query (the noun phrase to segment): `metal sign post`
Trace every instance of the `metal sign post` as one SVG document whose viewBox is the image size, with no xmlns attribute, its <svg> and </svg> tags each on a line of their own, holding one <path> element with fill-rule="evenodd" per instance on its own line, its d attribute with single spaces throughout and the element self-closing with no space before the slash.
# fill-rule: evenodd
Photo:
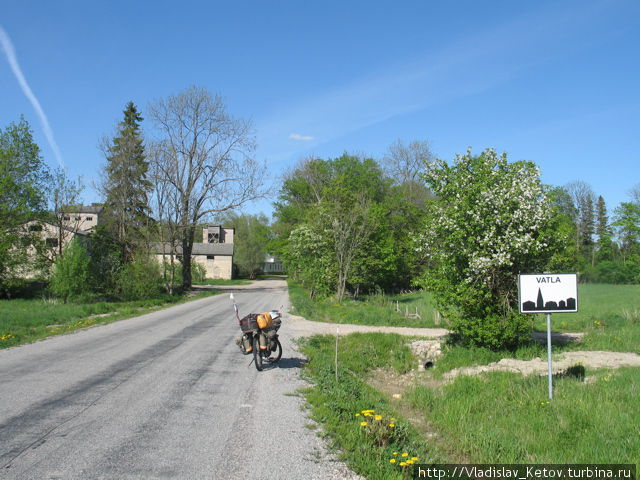
<svg viewBox="0 0 640 480">
<path fill-rule="evenodd" d="M 551 326 L 551 313 L 563 313 L 578 312 L 577 274 L 546 274 L 535 274 L 519 275 L 518 281 L 520 313 L 545 313 L 547 326 L 548 372 L 548 380 L 549 400 L 553 400 L 552 365 Z"/>
<path fill-rule="evenodd" d="M 551 313 L 546 313 L 547 331 L 547 337 L 548 359 L 548 384 L 549 400 L 551 401 L 553 398 L 553 393 L 552 370 L 552 358 L 551 335 Z"/>
</svg>

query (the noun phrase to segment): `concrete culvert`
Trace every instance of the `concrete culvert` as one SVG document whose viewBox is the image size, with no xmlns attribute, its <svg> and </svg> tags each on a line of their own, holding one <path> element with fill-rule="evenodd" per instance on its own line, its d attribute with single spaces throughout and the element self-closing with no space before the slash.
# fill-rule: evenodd
<svg viewBox="0 0 640 480">
<path fill-rule="evenodd" d="M 425 369 L 429 369 L 434 367 L 434 362 L 430 360 L 426 360 L 428 361 L 425 361 L 424 366 Z"/>
</svg>

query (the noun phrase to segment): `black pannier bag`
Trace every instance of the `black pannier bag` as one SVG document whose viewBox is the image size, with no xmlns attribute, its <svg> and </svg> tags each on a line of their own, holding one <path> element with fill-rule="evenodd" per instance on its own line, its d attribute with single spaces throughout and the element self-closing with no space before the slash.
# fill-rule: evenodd
<svg viewBox="0 0 640 480">
<path fill-rule="evenodd" d="M 239 323 L 241 330 L 244 332 L 250 331 L 258 329 L 257 318 L 257 314 L 250 314 L 240 319 Z"/>
</svg>

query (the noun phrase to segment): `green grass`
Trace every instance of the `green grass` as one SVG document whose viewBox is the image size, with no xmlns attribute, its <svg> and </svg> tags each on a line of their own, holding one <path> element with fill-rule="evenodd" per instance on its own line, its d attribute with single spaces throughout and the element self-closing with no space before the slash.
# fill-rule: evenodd
<svg viewBox="0 0 640 480">
<path fill-rule="evenodd" d="M 615 321 L 619 318 L 633 317 L 640 318 L 640 285 L 578 284 L 578 313 L 570 313 L 552 314 L 552 330 L 565 332 L 572 331 L 577 332 L 584 331 L 596 321 L 606 322 Z M 536 321 L 535 326 L 537 330 L 546 331 L 546 320 L 544 315 L 536 315 Z"/>
<path fill-rule="evenodd" d="M 412 407 L 420 409 L 443 437 L 453 438 L 461 455 L 477 463 L 637 463 L 640 458 L 640 442 L 637 427 L 640 423 L 640 370 L 635 367 L 610 372 L 601 370 L 586 373 L 595 377 L 595 381 L 586 383 L 577 378 L 567 377 L 554 379 L 554 400 L 547 404 L 547 377 L 524 377 L 511 373 L 499 372 L 473 377 L 462 376 L 438 389 L 418 385 L 408 392 L 407 399 Z"/>
<path fill-rule="evenodd" d="M 335 336 L 316 336 L 301 342 L 303 352 L 310 360 L 304 371 L 305 376 L 315 385 L 302 391 L 310 405 L 313 419 L 322 424 L 324 434 L 330 438 L 332 445 L 341 450 L 343 458 L 353 471 L 370 479 L 402 479 L 402 467 L 389 462 L 395 452 L 408 452 L 410 457 L 416 456 L 423 461 L 443 463 L 446 459 L 436 446 L 422 437 L 410 423 L 402 419 L 394 412 L 386 398 L 366 383 L 367 376 L 377 367 L 390 366 L 399 374 L 408 371 L 413 363 L 404 339 L 398 335 L 352 334 L 339 339 L 338 368 L 338 379 L 335 374 Z M 362 410 L 373 410 L 384 417 L 379 423 L 374 418 L 362 416 Z M 389 422 L 391 418 L 395 418 L 393 429 L 381 426 Z M 364 419 L 370 424 L 366 428 L 359 425 Z M 370 427 L 379 427 L 376 431 Z"/>
<path fill-rule="evenodd" d="M 536 357 L 546 358 L 546 345 L 532 342 L 512 351 L 496 351 L 447 344 L 434 369 L 427 372 L 392 406 L 403 411 L 418 412 L 422 423 L 427 423 L 437 434 L 437 444 L 431 439 L 420 439 L 414 424 L 408 426 L 411 447 L 430 462 L 521 463 L 637 463 L 640 458 L 640 438 L 636 432 L 640 421 L 640 369 L 587 370 L 588 383 L 578 377 L 558 376 L 554 378 L 554 401 L 547 404 L 547 378 L 499 372 L 472 377 L 461 376 L 448 383 L 442 381 L 442 374 L 456 367 L 491 363 L 507 357 L 527 360 Z M 409 339 L 398 339 L 396 335 L 356 334 L 340 338 L 339 381 L 335 381 L 334 360 L 335 337 L 315 337 L 305 343 L 303 352 L 311 359 L 306 372 L 315 385 L 304 391 L 316 418 L 343 453 L 351 468 L 368 478 L 396 478 L 384 459 L 389 452 L 372 446 L 368 439 L 355 433 L 349 415 L 369 407 L 392 415 L 390 399 L 364 381 L 378 366 L 390 366 L 400 374 L 417 362 L 400 353 Z M 554 331 L 582 331 L 586 334 L 582 342 L 553 345 L 554 354 L 572 350 L 608 350 L 640 353 L 640 286 L 610 285 L 579 285 L 580 313 L 552 315 Z M 315 320 L 350 323 L 398 325 L 396 318 L 387 323 L 386 308 L 388 297 L 378 295 L 361 302 L 348 302 L 343 306 L 334 306 L 330 302 L 309 300 L 304 290 L 290 282 L 291 299 L 299 314 Z M 407 303 L 429 302 L 429 297 L 422 293 L 407 294 Z M 536 321 L 538 329 L 545 330 L 543 318 Z"/>
<path fill-rule="evenodd" d="M 219 292 L 205 291 L 189 297 L 184 297 L 165 295 L 150 300 L 129 302 L 62 303 L 61 301 L 46 299 L 26 299 L 0 300 L 0 349 L 32 342 L 46 337 L 70 332 L 81 328 L 110 322 L 139 315 L 171 305 L 216 294 Z"/>
<path fill-rule="evenodd" d="M 380 294 L 364 296 L 359 300 L 346 299 L 340 304 L 329 299 L 310 299 L 307 291 L 294 281 L 289 280 L 289 293 L 291 301 L 295 308 L 293 313 L 303 316 L 308 320 L 335 323 L 342 323 L 366 325 L 378 325 L 412 327 L 445 327 L 436 323 L 436 312 L 432 304 L 430 295 L 427 291 L 400 295 L 388 295 Z M 407 318 L 403 315 L 408 307 L 409 313 L 415 313 L 416 306 L 421 318 Z M 396 312 L 396 305 L 402 311 Z"/>
</svg>

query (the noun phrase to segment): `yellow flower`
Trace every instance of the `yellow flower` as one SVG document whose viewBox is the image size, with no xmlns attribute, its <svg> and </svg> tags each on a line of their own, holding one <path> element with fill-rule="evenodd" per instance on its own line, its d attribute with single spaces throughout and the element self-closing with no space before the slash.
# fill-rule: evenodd
<svg viewBox="0 0 640 480">
<path fill-rule="evenodd" d="M 394 463 L 396 463 L 396 459 L 394 458 L 393 458 L 388 461 L 393 464 Z"/>
<path fill-rule="evenodd" d="M 361 414 L 360 413 L 356 413 L 355 416 L 355 417 L 359 417 Z"/>
<path fill-rule="evenodd" d="M 400 462 L 400 463 L 399 465 L 403 467 L 407 465 L 406 462 Z"/>
<path fill-rule="evenodd" d="M 393 452 L 393 455 L 396 456 L 398 455 L 398 452 Z"/>
<path fill-rule="evenodd" d="M 391 417 L 390 420 L 391 422 L 395 422 L 397 420 L 395 418 Z"/>
<path fill-rule="evenodd" d="M 407 452 L 403 452 L 402 455 L 402 457 L 408 457 L 409 454 Z"/>
<path fill-rule="evenodd" d="M 375 415 L 375 417 L 374 417 L 376 421 L 378 421 L 382 420 L 382 416 L 380 415 Z"/>
<path fill-rule="evenodd" d="M 365 421 L 363 421 L 359 424 L 362 426 L 366 426 L 369 424 Z"/>
<path fill-rule="evenodd" d="M 419 461 L 419 458 L 417 457 L 412 457 L 411 459 L 413 462 L 418 461 Z"/>
<path fill-rule="evenodd" d="M 394 428 L 395 426 L 395 424 L 391 423 L 390 425 L 389 423 L 389 428 Z"/>
</svg>

